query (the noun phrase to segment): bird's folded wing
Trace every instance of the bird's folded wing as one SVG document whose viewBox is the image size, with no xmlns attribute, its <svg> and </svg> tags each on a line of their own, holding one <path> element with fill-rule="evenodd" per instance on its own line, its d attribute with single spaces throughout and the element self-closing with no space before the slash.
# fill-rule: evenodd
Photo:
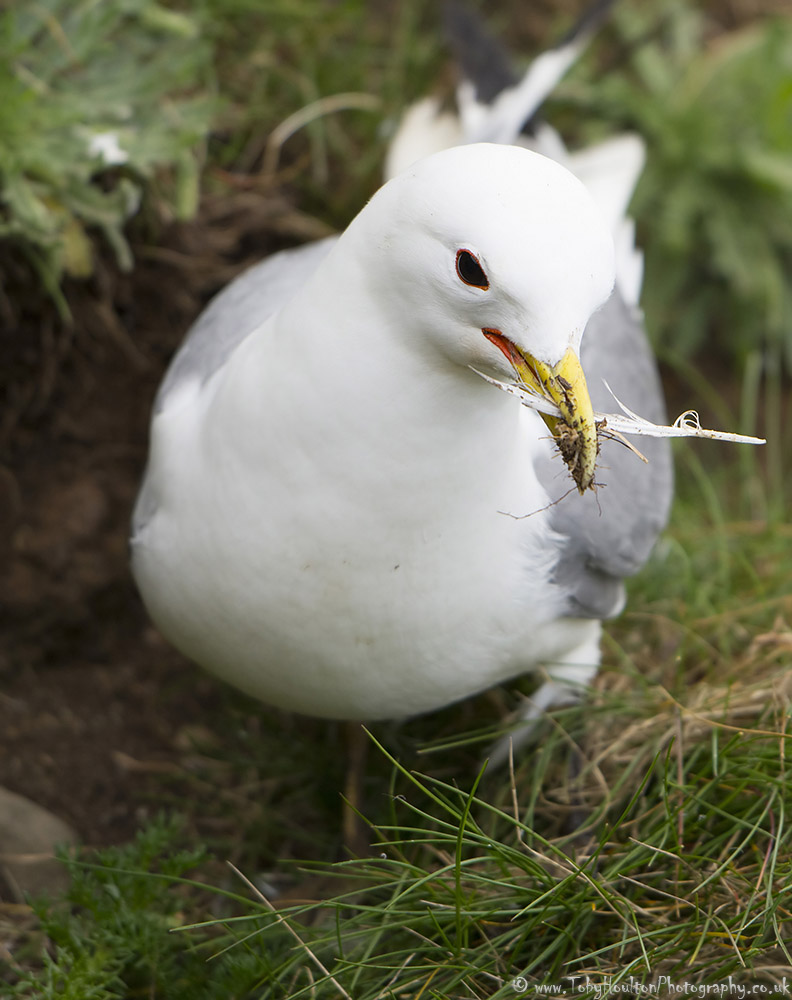
<svg viewBox="0 0 792 1000">
<path fill-rule="evenodd" d="M 559 456 L 538 459 L 538 476 L 554 501 L 569 493 L 550 509 L 551 525 L 565 540 L 556 578 L 569 594 L 569 614 L 600 618 L 618 613 L 623 603 L 622 577 L 635 573 L 647 559 L 654 542 L 667 521 L 673 490 L 673 473 L 670 444 L 666 439 L 644 438 L 641 444 L 646 464 L 617 441 L 603 440 L 595 480 L 601 487 L 582 496 L 570 490 L 571 482 Z M 613 400 L 603 379 L 623 402 L 657 424 L 665 422 L 665 406 L 657 369 L 638 311 L 625 303 L 616 291 L 601 310 L 591 318 L 582 341 L 582 362 L 595 410 L 606 412 L 613 409 Z"/>
<path fill-rule="evenodd" d="M 157 395 L 155 403 L 155 414 L 167 409 L 169 402 L 185 384 L 192 382 L 204 383 L 223 366 L 239 344 L 299 291 L 330 250 L 338 237 L 332 236 L 321 240 L 274 254 L 242 273 L 216 296 L 196 321 L 173 359 Z"/>
</svg>

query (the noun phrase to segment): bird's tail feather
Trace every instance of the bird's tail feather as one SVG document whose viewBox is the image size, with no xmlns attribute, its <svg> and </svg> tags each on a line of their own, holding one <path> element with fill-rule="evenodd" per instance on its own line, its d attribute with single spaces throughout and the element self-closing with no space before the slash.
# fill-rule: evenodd
<svg viewBox="0 0 792 1000">
<path fill-rule="evenodd" d="M 516 143 L 523 132 L 531 135 L 536 131 L 539 109 L 572 65 L 578 60 L 609 11 L 614 0 L 594 0 L 559 44 L 539 54 L 521 77 L 514 70 L 506 50 L 493 40 L 479 16 L 461 5 L 457 0 L 449 0 L 446 6 L 451 45 L 463 76 L 458 89 L 458 99 L 464 142 L 486 141 L 504 143 Z"/>
<path fill-rule="evenodd" d="M 491 34 L 480 16 L 457 0 L 448 0 L 445 6 L 445 29 L 462 77 L 457 89 L 457 114 L 444 109 L 440 100 L 429 96 L 409 107 L 386 152 L 385 179 L 396 175 L 422 157 L 452 146 L 475 142 L 489 142 L 524 145 L 565 165 L 587 186 L 611 228 L 617 251 L 617 282 L 624 299 L 636 305 L 640 293 L 643 259 L 634 244 L 634 226 L 625 213 L 643 166 L 646 151 L 642 140 L 634 135 L 617 136 L 578 152 L 570 153 L 558 132 L 539 116 L 540 108 L 571 66 L 578 59 L 609 12 L 614 0 L 593 0 L 559 44 L 538 55 L 521 77 L 517 72 L 505 47 Z"/>
</svg>

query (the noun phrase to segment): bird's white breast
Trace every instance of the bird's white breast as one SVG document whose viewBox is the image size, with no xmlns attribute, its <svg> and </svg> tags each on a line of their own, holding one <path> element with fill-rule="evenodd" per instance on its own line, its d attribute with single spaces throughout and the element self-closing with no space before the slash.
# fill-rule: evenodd
<svg viewBox="0 0 792 1000">
<path fill-rule="evenodd" d="M 359 370 L 346 359 L 301 357 L 299 339 L 279 340 L 276 322 L 247 340 L 210 382 L 165 409 L 154 421 L 148 480 L 153 513 L 134 541 L 133 569 L 153 619 L 177 647 L 208 669 L 268 703 L 307 714 L 353 718 L 399 717 L 433 709 L 524 671 L 564 643 L 558 625 L 549 625 L 559 612 L 559 601 L 549 581 L 557 551 L 541 508 L 548 502 L 533 473 L 532 455 L 544 430 L 536 417 L 473 375 L 460 393 L 424 371 L 401 398 L 387 384 L 387 365 L 372 379 L 361 354 Z M 359 413 L 369 413 L 371 422 L 361 425 Z"/>
</svg>

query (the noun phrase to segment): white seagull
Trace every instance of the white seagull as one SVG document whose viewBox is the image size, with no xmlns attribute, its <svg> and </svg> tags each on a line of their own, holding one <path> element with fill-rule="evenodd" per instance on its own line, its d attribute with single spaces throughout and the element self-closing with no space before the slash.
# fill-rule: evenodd
<svg viewBox="0 0 792 1000">
<path fill-rule="evenodd" d="M 613 292 L 615 265 L 610 229 L 582 183 L 551 159 L 515 146 L 474 143 L 433 154 L 385 184 L 341 236 L 273 256 L 232 283 L 205 311 L 171 366 L 155 403 L 148 468 L 134 515 L 133 572 L 153 620 L 176 647 L 207 669 L 272 706 L 312 715 L 357 720 L 405 717 L 429 711 L 540 667 L 548 674 L 540 707 L 591 679 L 599 662 L 600 621 L 623 606 L 621 578 L 642 564 L 668 511 L 667 462 L 622 462 L 613 444 L 597 458 L 597 432 L 579 354 L 584 330 L 592 361 L 626 402 L 642 409 L 659 398 L 653 365 L 640 326 Z M 552 505 L 572 484 L 544 419 L 480 377 L 480 373 L 545 389 L 580 436 L 581 488 Z"/>
<path fill-rule="evenodd" d="M 450 122 L 434 102 L 418 104 L 391 146 L 390 179 L 340 236 L 274 255 L 237 278 L 204 311 L 172 363 L 154 404 L 149 463 L 133 518 L 132 570 L 158 629 L 181 651 L 218 676 L 273 706 L 315 716 L 354 720 L 408 717 L 441 707 L 533 670 L 543 680 L 524 713 L 528 726 L 548 706 L 572 700 L 594 677 L 600 661 L 601 622 L 624 606 L 623 578 L 639 570 L 667 519 L 672 489 L 670 452 L 665 439 L 642 443 L 648 464 L 598 434 L 593 411 L 613 408 L 606 381 L 620 401 L 654 421 L 664 421 L 663 394 L 637 306 L 642 270 L 625 207 L 644 160 L 641 141 L 627 135 L 571 156 L 553 130 L 537 121 L 534 112 L 588 37 L 590 17 L 577 35 L 535 61 L 523 80 L 482 105 L 469 83 L 460 89 L 461 122 Z M 480 376 L 536 389 L 558 405 L 561 417 L 542 417 Z M 576 441 L 565 453 L 572 482 L 554 435 Z M 528 143 L 566 164 L 514 145 L 473 140 Z M 467 143 L 417 159 L 423 150 L 453 142 Z M 516 133 L 529 117 L 534 124 L 528 139 Z"/>
</svg>

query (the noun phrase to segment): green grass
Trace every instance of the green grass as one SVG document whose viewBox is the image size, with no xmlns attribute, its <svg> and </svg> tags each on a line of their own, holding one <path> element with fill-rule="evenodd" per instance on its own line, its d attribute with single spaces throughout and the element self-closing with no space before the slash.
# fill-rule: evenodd
<svg viewBox="0 0 792 1000">
<path fill-rule="evenodd" d="M 533 985 L 569 983 L 569 976 L 588 975 L 596 983 L 655 982 L 662 973 L 678 983 L 773 982 L 792 962 L 785 944 L 792 929 L 787 821 L 790 794 L 786 758 L 789 734 L 788 708 L 769 699 L 757 708 L 753 694 L 771 694 L 781 672 L 751 686 L 751 699 L 723 689 L 694 694 L 691 705 L 676 704 L 664 690 L 625 700 L 601 692 L 589 714 L 592 727 L 559 723 L 512 776 L 459 778 L 461 786 L 392 764 L 395 794 L 371 833 L 380 843 L 370 860 L 304 866 L 302 878 L 310 895 L 310 873 L 325 875 L 326 900 L 272 910 L 253 886 L 240 879 L 237 893 L 159 875 L 150 843 L 158 841 L 171 873 L 194 863 L 193 857 L 174 858 L 173 828 L 153 826 L 135 847 L 101 853 L 98 867 L 75 863 L 68 907 L 41 908 L 42 925 L 56 951 L 43 970 L 16 984 L 13 997 L 325 997 L 432 996 L 510 996 L 517 976 Z M 558 817 L 586 814 L 582 824 L 558 834 Z M 569 779 L 569 756 L 583 759 L 576 779 Z"/>
<path fill-rule="evenodd" d="M 406 104 L 429 90 L 440 65 L 441 47 L 435 16 L 416 0 L 375 8 L 358 0 L 332 4 L 311 0 L 295 3 L 272 0 L 264 4 L 253 0 L 202 0 L 201 6 L 215 47 L 218 74 L 227 107 L 209 145 L 212 160 L 266 187 L 272 184 L 271 173 L 285 167 L 287 180 L 299 190 L 301 209 L 312 212 L 341 229 L 379 185 L 387 133 Z M 305 122 L 282 142 L 274 142 L 279 127 L 296 112 L 312 108 Z M 342 94 L 337 105 L 321 103 Z"/>
</svg>

